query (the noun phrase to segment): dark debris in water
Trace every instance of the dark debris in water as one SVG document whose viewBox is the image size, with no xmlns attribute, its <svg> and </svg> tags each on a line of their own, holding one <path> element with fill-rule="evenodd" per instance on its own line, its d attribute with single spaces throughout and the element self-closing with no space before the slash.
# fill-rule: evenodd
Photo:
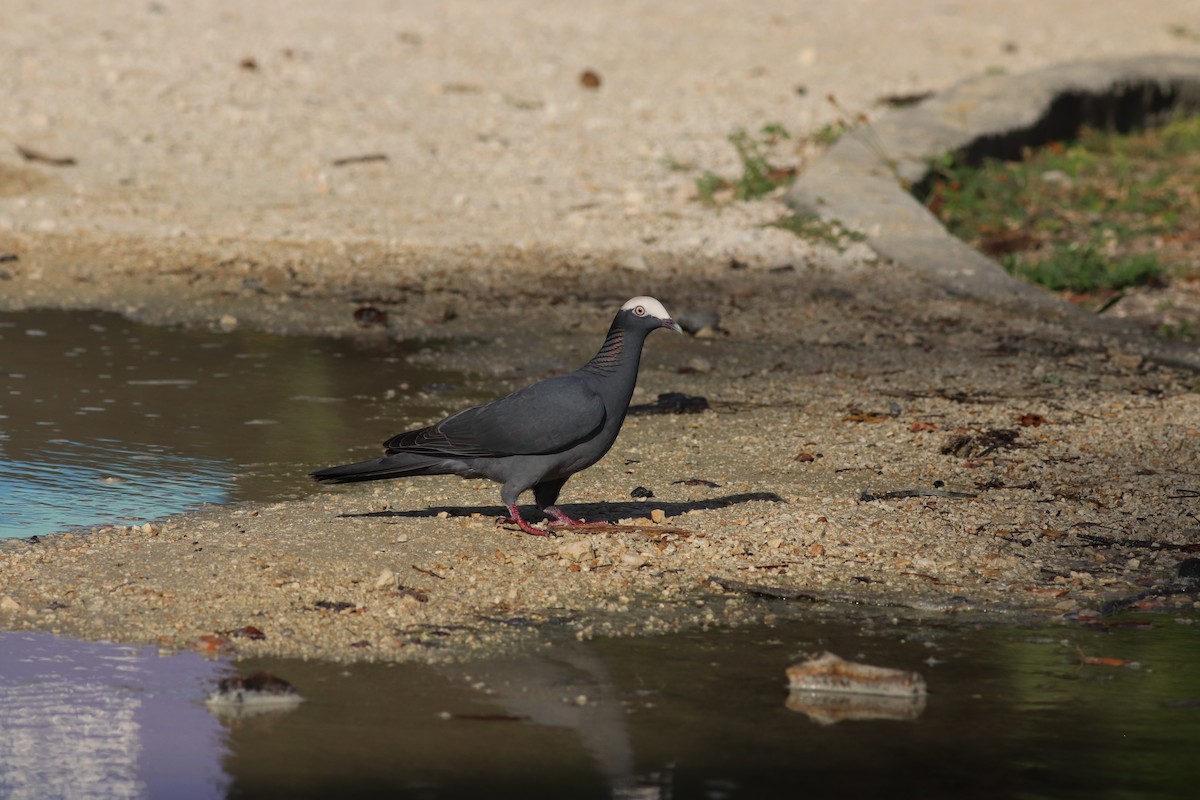
<svg viewBox="0 0 1200 800">
<path fill-rule="evenodd" d="M 254 693 L 266 695 L 297 695 L 296 690 L 289 682 L 270 673 L 262 671 L 258 671 L 245 676 L 236 676 L 220 680 L 218 684 L 218 692 L 224 695 L 228 695 L 239 700 L 244 700 L 247 693 Z"/>
<path fill-rule="evenodd" d="M 220 680 L 217 688 L 207 699 L 206 704 L 211 712 L 219 716 L 233 719 L 292 710 L 305 700 L 288 681 L 264 671 L 257 671 L 245 676 L 236 676 Z"/>
</svg>

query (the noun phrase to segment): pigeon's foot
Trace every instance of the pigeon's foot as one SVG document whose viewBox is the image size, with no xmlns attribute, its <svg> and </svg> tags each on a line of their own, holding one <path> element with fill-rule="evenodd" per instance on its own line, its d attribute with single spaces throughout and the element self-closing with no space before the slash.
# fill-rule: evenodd
<svg viewBox="0 0 1200 800">
<path fill-rule="evenodd" d="M 541 530 L 534 527 L 522 518 L 516 506 L 511 504 L 506 506 L 510 515 L 507 517 L 499 517 L 495 520 L 497 524 L 515 524 L 524 532 L 531 535 L 545 537 L 551 534 L 547 531 Z"/>
<path fill-rule="evenodd" d="M 548 506 L 541 511 L 551 517 L 552 521 L 547 524 L 552 528 L 563 527 L 604 527 L 611 524 L 605 521 L 595 522 L 589 522 L 571 517 L 556 506 Z"/>
</svg>

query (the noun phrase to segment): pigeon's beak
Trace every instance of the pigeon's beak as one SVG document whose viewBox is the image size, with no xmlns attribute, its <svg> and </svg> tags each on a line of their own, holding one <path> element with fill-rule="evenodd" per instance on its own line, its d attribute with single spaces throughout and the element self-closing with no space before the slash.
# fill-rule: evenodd
<svg viewBox="0 0 1200 800">
<path fill-rule="evenodd" d="M 682 334 L 683 330 L 679 324 L 672 319 L 668 319 L 662 320 L 661 325 L 663 327 Z"/>
</svg>

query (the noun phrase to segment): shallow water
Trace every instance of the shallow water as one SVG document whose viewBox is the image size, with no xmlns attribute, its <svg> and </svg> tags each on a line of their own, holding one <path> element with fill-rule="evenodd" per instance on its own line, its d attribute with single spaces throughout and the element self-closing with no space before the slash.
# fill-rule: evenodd
<svg viewBox="0 0 1200 800">
<path fill-rule="evenodd" d="M 126 796 L 131 797 L 389 797 L 393 798 L 542 797 L 731 798 L 793 797 L 1172 798 L 1194 796 L 1194 756 L 1200 746 L 1200 673 L 1195 667 L 1200 618 L 1143 617 L 1136 627 L 1013 629 L 892 620 L 849 608 L 840 620 L 787 620 L 774 626 L 583 642 L 562 637 L 532 657 L 459 665 L 336 665 L 288 660 L 246 661 L 233 666 L 187 654 L 159 657 L 153 649 L 79 644 L 39 634 L 0 634 L 0 796 L 45 797 L 25 787 L 50 786 L 70 797 Z M 924 707 L 884 718 L 830 722 L 828 712 L 789 701 L 783 673 L 787 665 L 826 649 L 855 660 L 921 671 L 930 689 Z M 241 675 L 264 669 L 291 682 L 307 700 L 294 710 L 251 716 L 217 718 L 200 705 L 218 679 L 235 669 Z M 1079 653 L 1136 660 L 1140 668 L 1080 666 Z"/>
<path fill-rule="evenodd" d="M 459 376 L 413 366 L 406 357 L 414 350 L 377 334 L 350 340 L 274 336 L 248 331 L 219 332 L 140 325 L 113 314 L 40 310 L 0 315 L 0 536 L 31 536 L 98 524 L 133 524 L 208 503 L 293 498 L 314 490 L 305 473 L 314 468 L 379 453 L 378 444 L 407 425 L 463 403 Z"/>
</svg>

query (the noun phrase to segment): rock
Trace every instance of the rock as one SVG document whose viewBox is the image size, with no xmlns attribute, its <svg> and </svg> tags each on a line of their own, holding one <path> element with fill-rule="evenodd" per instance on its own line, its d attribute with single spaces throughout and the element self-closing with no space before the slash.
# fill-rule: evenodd
<svg viewBox="0 0 1200 800">
<path fill-rule="evenodd" d="M 718 329 L 720 318 L 719 313 L 714 310 L 706 309 L 704 310 L 688 310 L 678 315 L 676 320 L 686 332 L 694 336 L 700 335 L 704 331 L 712 331 Z"/>
<path fill-rule="evenodd" d="M 574 562 L 580 562 L 594 558 L 594 551 L 590 542 L 584 539 L 572 539 L 565 542 L 559 546 L 558 552 L 561 557 Z"/>
<path fill-rule="evenodd" d="M 639 569 L 649 563 L 649 558 L 643 554 L 633 553 L 625 553 L 620 556 L 620 561 L 623 566 L 633 569 Z"/>
</svg>

